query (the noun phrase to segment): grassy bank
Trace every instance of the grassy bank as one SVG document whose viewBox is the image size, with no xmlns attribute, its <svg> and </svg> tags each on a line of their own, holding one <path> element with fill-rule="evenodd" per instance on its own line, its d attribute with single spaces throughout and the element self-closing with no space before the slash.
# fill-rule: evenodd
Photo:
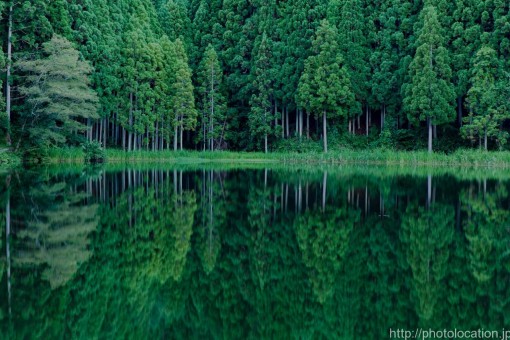
<svg viewBox="0 0 510 340">
<path fill-rule="evenodd" d="M 210 163 L 234 164 L 247 163 L 269 163 L 292 164 L 343 164 L 376 165 L 427 166 L 439 167 L 444 166 L 469 167 L 489 167 L 510 168 L 510 152 L 487 152 L 475 150 L 460 150 L 450 154 L 419 152 L 396 151 L 384 149 L 364 150 L 344 150 L 332 151 L 327 154 L 319 153 L 268 153 L 233 152 L 161 151 L 157 152 L 143 151 L 127 152 L 112 149 L 106 151 L 107 163 L 114 163 L 134 164 L 145 163 L 191 164 Z M 51 150 L 45 160 L 46 163 L 69 163 L 76 164 L 83 163 L 84 157 L 83 150 L 76 148 Z"/>
</svg>

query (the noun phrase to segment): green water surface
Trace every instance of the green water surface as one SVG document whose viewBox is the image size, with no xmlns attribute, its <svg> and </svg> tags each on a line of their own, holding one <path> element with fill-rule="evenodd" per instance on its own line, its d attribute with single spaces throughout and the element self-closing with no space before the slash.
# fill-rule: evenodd
<svg viewBox="0 0 510 340">
<path fill-rule="evenodd" d="M 499 330 L 510 324 L 510 176 L 483 170 L 468 172 L 431 169 L 402 171 L 383 168 L 267 168 L 262 165 L 249 169 L 213 167 L 177 168 L 66 168 L 19 170 L 1 173 L 0 220 L 0 339 L 389 339 L 389 329 L 478 329 Z"/>
</svg>

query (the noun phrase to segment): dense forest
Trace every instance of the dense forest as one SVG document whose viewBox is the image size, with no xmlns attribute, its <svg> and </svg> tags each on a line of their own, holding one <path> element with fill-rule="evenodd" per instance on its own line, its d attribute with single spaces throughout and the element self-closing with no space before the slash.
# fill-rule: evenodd
<svg viewBox="0 0 510 340">
<path fill-rule="evenodd" d="M 28 150 L 91 143 L 128 150 L 158 150 L 162 149 L 300 151 L 345 147 L 389 147 L 407 150 L 423 148 L 448 151 L 459 148 L 505 149 L 510 125 L 510 4 L 503 0 L 299 0 L 291 1 L 251 0 L 5 0 L 0 2 L 2 51 L 0 55 L 2 94 L 0 98 L 2 143 L 14 150 Z"/>
</svg>

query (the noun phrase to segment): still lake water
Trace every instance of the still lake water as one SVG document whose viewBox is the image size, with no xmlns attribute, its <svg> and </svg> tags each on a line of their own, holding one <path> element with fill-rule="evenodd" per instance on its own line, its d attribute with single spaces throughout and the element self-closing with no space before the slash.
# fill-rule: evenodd
<svg viewBox="0 0 510 340">
<path fill-rule="evenodd" d="M 60 168 L 1 173 L 0 304 L 0 339 L 264 339 L 388 339 L 390 329 L 443 328 L 500 330 L 510 323 L 510 174 L 410 171 L 370 168 L 265 169 L 259 165 L 257 169 L 187 168 L 100 169 Z"/>
</svg>

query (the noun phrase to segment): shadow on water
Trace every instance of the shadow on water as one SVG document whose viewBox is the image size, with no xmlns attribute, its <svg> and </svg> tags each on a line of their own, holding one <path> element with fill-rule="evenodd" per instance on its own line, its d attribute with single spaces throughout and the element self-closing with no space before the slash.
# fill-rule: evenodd
<svg viewBox="0 0 510 340">
<path fill-rule="evenodd" d="M 0 333 L 8 339 L 89 338 L 230 338 L 320 338 L 365 339 L 388 338 L 389 328 L 425 328 L 502 329 L 510 320 L 510 278 L 509 274 L 510 176 L 500 172 L 430 169 L 348 167 L 294 168 L 254 166 L 249 169 L 213 166 L 170 168 L 140 166 L 136 168 L 114 167 L 91 168 L 73 167 L 22 170 L 1 174 Z"/>
</svg>

